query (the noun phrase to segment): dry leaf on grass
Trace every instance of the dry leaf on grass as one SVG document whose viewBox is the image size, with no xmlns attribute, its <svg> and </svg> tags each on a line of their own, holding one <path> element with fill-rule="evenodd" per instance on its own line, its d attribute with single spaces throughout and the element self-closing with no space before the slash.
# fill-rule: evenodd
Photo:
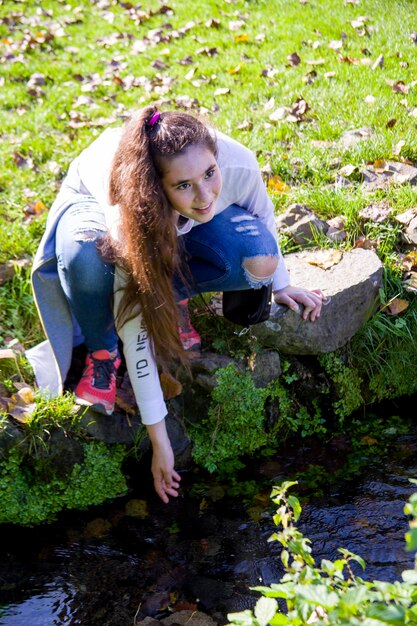
<svg viewBox="0 0 417 626">
<path fill-rule="evenodd" d="M 417 272 L 409 272 L 406 279 L 402 283 L 406 291 L 414 293 L 417 293 Z"/>
<path fill-rule="evenodd" d="M 247 42 L 249 39 L 249 38 L 248 34 L 241 34 L 243 35 L 236 36 L 234 37 L 234 41 L 237 43 Z"/>
<path fill-rule="evenodd" d="M 312 254 L 309 254 L 306 260 L 309 264 L 317 266 L 324 270 L 326 270 L 333 266 L 337 264 L 341 261 L 343 254 L 342 250 L 334 249 L 321 249 Z"/>
<path fill-rule="evenodd" d="M 297 52 L 295 52 L 287 56 L 287 60 L 290 66 L 297 66 L 300 64 L 301 60 L 301 59 Z"/>
<path fill-rule="evenodd" d="M 394 316 L 398 315 L 403 312 L 409 307 L 409 303 L 406 299 L 394 298 L 382 309 L 384 313 Z"/>
<path fill-rule="evenodd" d="M 391 86 L 393 92 L 396 93 L 408 94 L 409 90 L 409 86 L 404 83 L 404 82 L 400 80 L 393 83 Z"/>
<path fill-rule="evenodd" d="M 269 178 L 267 188 L 268 186 L 268 192 L 274 194 L 280 194 L 288 192 L 290 188 L 279 176 L 275 175 Z"/>
<path fill-rule="evenodd" d="M 417 252 L 413 251 L 411 251 L 403 258 L 402 259 L 400 265 L 401 269 L 402 269 L 406 271 L 410 271 L 414 269 L 417 269 Z"/>
<path fill-rule="evenodd" d="M 385 200 L 381 202 L 372 204 L 364 208 L 359 211 L 359 215 L 362 219 L 366 221 L 370 221 L 376 223 L 382 223 L 386 221 L 389 217 L 392 212 L 392 209 Z"/>
<path fill-rule="evenodd" d="M 352 164 L 348 164 L 346 165 L 340 169 L 339 174 L 341 174 L 343 176 L 348 177 L 352 175 L 357 169 L 357 166 L 356 166 Z"/>
<path fill-rule="evenodd" d="M 228 88 L 219 88 L 215 90 L 214 95 L 214 96 L 225 95 L 229 94 L 230 93 L 230 89 Z"/>
<path fill-rule="evenodd" d="M 398 214 L 394 217 L 395 220 L 407 226 L 411 221 L 417 214 L 417 207 L 414 207 L 402 213 Z"/>
<path fill-rule="evenodd" d="M 354 246 L 354 248 L 359 248 L 367 250 L 377 250 L 378 246 L 378 242 L 374 240 L 372 240 L 363 236 L 361 236 L 355 241 Z"/>
</svg>

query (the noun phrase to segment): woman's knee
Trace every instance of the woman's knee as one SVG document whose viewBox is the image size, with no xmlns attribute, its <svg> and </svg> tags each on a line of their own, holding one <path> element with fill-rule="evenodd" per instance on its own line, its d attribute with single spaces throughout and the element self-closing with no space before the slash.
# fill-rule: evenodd
<svg viewBox="0 0 417 626">
<path fill-rule="evenodd" d="M 257 256 L 244 259 L 243 264 L 242 264 L 246 279 L 251 287 L 260 287 L 271 283 L 278 264 L 278 255 L 257 255 Z"/>
</svg>

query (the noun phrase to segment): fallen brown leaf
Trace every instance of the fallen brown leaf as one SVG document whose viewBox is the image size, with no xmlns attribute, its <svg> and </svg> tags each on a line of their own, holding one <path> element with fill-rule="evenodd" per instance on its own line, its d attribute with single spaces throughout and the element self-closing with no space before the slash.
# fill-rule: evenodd
<svg viewBox="0 0 417 626">
<path fill-rule="evenodd" d="M 216 28 L 216 29 L 220 28 L 221 24 L 221 23 L 218 19 L 214 18 L 212 18 L 205 22 L 205 26 L 209 28 Z"/>
<path fill-rule="evenodd" d="M 339 173 L 343 176 L 349 177 L 350 176 L 357 170 L 357 166 L 356 166 L 352 164 L 347 164 L 339 170 Z"/>
<path fill-rule="evenodd" d="M 384 64 L 384 56 L 381 54 L 380 54 L 375 61 L 372 66 L 372 70 L 374 70 L 378 68 L 382 68 Z"/>
<path fill-rule="evenodd" d="M 243 28 L 246 24 L 244 20 L 234 20 L 229 22 L 228 27 L 230 31 L 237 31 Z"/>
<path fill-rule="evenodd" d="M 15 352 L 11 349 L 0 349 L 0 360 L 7 360 L 9 359 L 16 360 L 16 356 Z"/>
<path fill-rule="evenodd" d="M 404 147 L 406 142 L 404 140 L 400 140 L 393 148 L 392 150 L 392 154 L 395 156 L 399 156 L 403 147 Z"/>
<path fill-rule="evenodd" d="M 409 90 L 409 87 L 402 81 L 397 81 L 392 84 L 392 90 L 395 94 L 396 93 L 408 94 Z"/>
<path fill-rule="evenodd" d="M 394 316 L 398 315 L 403 312 L 409 307 L 409 303 L 406 299 L 395 298 L 389 302 L 382 310 L 385 313 L 389 315 Z"/>
<path fill-rule="evenodd" d="M 417 272 L 412 272 L 407 273 L 407 277 L 402 283 L 406 291 L 414 293 L 417 293 Z"/>
<path fill-rule="evenodd" d="M 306 64 L 313 66 L 317 66 L 325 64 L 326 62 L 324 58 L 321 58 L 317 59 L 307 60 Z"/>
<path fill-rule="evenodd" d="M 238 131 L 239 130 L 243 131 L 247 130 L 249 131 L 253 129 L 253 124 L 251 121 L 247 120 L 245 120 L 245 121 L 241 123 L 236 127 Z"/>
<path fill-rule="evenodd" d="M 293 53 L 287 56 L 287 60 L 290 66 L 297 66 L 300 64 L 301 60 L 300 56 L 296 52 Z"/>
<path fill-rule="evenodd" d="M 311 254 L 310 252 L 306 258 L 307 263 L 314 265 L 321 268 L 321 269 L 326 270 L 340 262 L 343 256 L 343 251 L 336 249 L 321 249 Z"/>
<path fill-rule="evenodd" d="M 219 88 L 215 90 L 214 95 L 214 96 L 225 95 L 229 94 L 230 93 L 230 89 L 228 88 Z"/>
<path fill-rule="evenodd" d="M 355 241 L 354 246 L 354 248 L 359 248 L 367 250 L 376 250 L 378 247 L 378 242 L 374 240 L 370 240 L 370 239 L 363 236 L 361 236 Z"/>
<path fill-rule="evenodd" d="M 36 200 L 36 201 L 31 202 L 26 206 L 25 211 L 25 215 L 27 216 L 32 215 L 36 215 L 36 216 L 40 215 L 46 211 L 48 210 L 44 203 L 40 200 Z"/>
<path fill-rule="evenodd" d="M 341 40 L 331 40 L 328 46 L 331 49 L 336 50 L 336 51 L 341 49 L 343 46 L 343 41 Z"/>
<path fill-rule="evenodd" d="M 17 151 L 16 150 L 13 154 L 13 158 L 18 168 L 23 169 L 34 169 L 34 162 L 31 156 L 29 155 L 24 155 Z"/>
<path fill-rule="evenodd" d="M 361 64 L 361 60 L 357 58 L 351 56 L 347 56 L 339 55 L 339 62 L 343 63 L 347 63 L 356 65 Z"/>
<path fill-rule="evenodd" d="M 409 271 L 416 269 L 417 269 L 417 252 L 412 251 L 407 254 L 406 255 L 401 261 L 400 267 L 404 270 Z"/>
<path fill-rule="evenodd" d="M 392 212 L 392 209 L 387 201 L 380 201 L 382 202 L 372 204 L 365 207 L 359 211 L 359 216 L 364 220 L 373 222 L 377 223 L 381 223 L 386 221 Z"/>
</svg>

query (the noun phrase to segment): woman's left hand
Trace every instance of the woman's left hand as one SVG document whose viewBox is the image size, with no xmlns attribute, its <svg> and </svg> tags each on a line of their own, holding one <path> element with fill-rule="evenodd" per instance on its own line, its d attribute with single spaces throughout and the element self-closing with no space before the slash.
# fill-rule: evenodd
<svg viewBox="0 0 417 626">
<path fill-rule="evenodd" d="M 171 444 L 167 433 L 165 419 L 156 423 L 146 426 L 149 438 L 151 442 L 153 451 L 151 468 L 153 476 L 155 490 L 164 503 L 169 503 L 169 496 L 177 497 L 181 478 L 174 468 L 174 456 Z"/>
<path fill-rule="evenodd" d="M 302 317 L 305 320 L 310 319 L 312 322 L 320 316 L 322 305 L 328 298 L 319 290 L 309 290 L 299 287 L 288 285 L 287 286 L 274 292 L 274 299 L 276 303 L 285 305 L 292 310 L 296 312 L 300 312 L 300 303 L 304 306 Z"/>
</svg>

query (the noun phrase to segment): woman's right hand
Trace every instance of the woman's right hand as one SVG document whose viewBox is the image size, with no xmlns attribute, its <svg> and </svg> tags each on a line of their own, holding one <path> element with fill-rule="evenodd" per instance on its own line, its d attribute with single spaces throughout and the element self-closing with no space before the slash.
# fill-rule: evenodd
<svg viewBox="0 0 417 626">
<path fill-rule="evenodd" d="M 153 452 L 151 470 L 153 475 L 155 491 L 165 504 L 169 502 L 169 496 L 176 497 L 178 496 L 179 485 L 181 478 L 174 468 L 174 456 L 171 444 L 166 429 L 165 420 L 152 425 L 147 425 L 148 434 L 152 444 Z"/>
</svg>

